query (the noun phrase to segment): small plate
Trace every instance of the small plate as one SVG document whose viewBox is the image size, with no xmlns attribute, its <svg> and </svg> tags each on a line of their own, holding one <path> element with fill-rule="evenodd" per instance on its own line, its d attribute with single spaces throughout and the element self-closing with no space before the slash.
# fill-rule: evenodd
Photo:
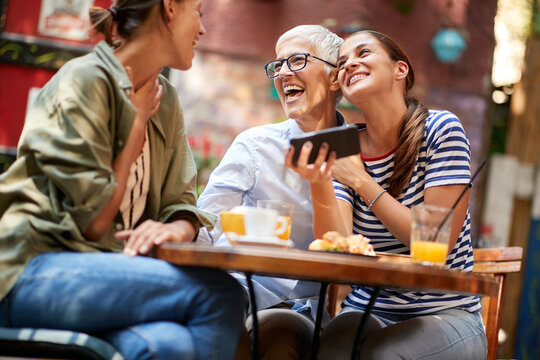
<svg viewBox="0 0 540 360">
<path fill-rule="evenodd" d="M 233 245 L 263 246 L 289 248 L 294 246 L 294 243 L 290 240 L 283 240 L 276 237 L 259 237 L 244 235 L 239 235 L 235 233 L 230 232 L 225 234 L 229 242 Z"/>
<path fill-rule="evenodd" d="M 410 255 L 406 254 L 399 254 L 387 252 L 376 252 L 376 255 L 387 256 L 391 257 L 395 257 L 410 258 Z"/>
<path fill-rule="evenodd" d="M 334 250 L 308 250 L 311 251 L 315 251 L 319 252 L 335 254 L 346 255 L 357 256 L 373 258 L 378 256 L 378 253 L 374 254 L 376 255 L 363 254 L 346 252 Z"/>
</svg>

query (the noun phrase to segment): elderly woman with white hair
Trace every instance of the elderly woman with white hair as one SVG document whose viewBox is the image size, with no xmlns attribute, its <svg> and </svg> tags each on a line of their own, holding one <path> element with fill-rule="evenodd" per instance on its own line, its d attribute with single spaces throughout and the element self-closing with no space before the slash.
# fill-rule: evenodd
<svg viewBox="0 0 540 360">
<path fill-rule="evenodd" d="M 309 182 L 284 165 L 285 152 L 291 138 L 315 130 L 344 125 L 343 117 L 335 108 L 342 95 L 337 80 L 336 62 L 342 39 L 320 25 L 302 25 L 285 32 L 278 40 L 276 46 L 276 59 L 265 65 L 267 77 L 272 78 L 288 120 L 278 123 L 251 128 L 239 134 L 210 178 L 207 186 L 199 198 L 198 205 L 201 209 L 217 214 L 238 205 L 256 206 L 258 200 L 272 199 L 291 203 L 295 206 L 290 236 L 296 248 L 307 249 L 310 242 L 314 240 L 312 225 L 312 211 Z M 265 359 L 303 359 L 309 355 L 314 326 L 314 321 L 318 300 L 319 284 L 291 279 L 283 279 L 261 276 L 253 276 L 258 312 L 260 337 L 259 357 Z M 228 242 L 224 237 L 220 223 L 211 232 L 201 230 L 198 241 L 227 246 Z M 243 344 L 241 340 L 237 358 L 246 356 L 249 345 L 247 339 Z M 233 275 L 245 286 L 245 276 L 238 274 Z M 247 330 L 251 332 L 251 317 L 246 322 Z"/>
</svg>

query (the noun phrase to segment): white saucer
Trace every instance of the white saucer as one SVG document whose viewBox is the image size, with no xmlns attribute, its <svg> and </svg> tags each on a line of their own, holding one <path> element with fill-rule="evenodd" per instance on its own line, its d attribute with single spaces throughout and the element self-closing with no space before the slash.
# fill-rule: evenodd
<svg viewBox="0 0 540 360">
<path fill-rule="evenodd" d="M 229 232 L 225 234 L 229 242 L 233 245 L 263 246 L 289 248 L 294 246 L 294 243 L 290 240 L 283 240 L 278 238 L 274 236 L 268 237 L 260 237 L 244 235 L 239 235 L 235 233 Z"/>
</svg>

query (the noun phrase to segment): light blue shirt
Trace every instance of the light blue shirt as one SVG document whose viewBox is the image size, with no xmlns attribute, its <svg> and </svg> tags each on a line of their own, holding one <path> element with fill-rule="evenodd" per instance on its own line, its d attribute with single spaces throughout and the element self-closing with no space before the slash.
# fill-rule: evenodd
<svg viewBox="0 0 540 360">
<path fill-rule="evenodd" d="M 295 248 L 306 249 L 314 239 L 312 227 L 312 207 L 309 183 L 292 170 L 284 166 L 285 152 L 288 148 L 290 138 L 305 134 L 299 127 L 294 119 L 289 119 L 283 122 L 251 128 L 239 134 L 226 153 L 219 165 L 213 172 L 205 189 L 198 199 L 198 207 L 218 215 L 221 211 L 228 210 L 238 205 L 255 206 L 258 200 L 268 199 L 284 201 L 295 204 L 290 236 Z M 258 309 L 265 309 L 284 302 L 293 305 L 293 310 L 300 312 L 310 311 L 315 319 L 320 283 L 262 276 L 252 276 Z M 219 220 L 213 230 L 209 232 L 204 228 L 200 230 L 198 242 L 213 244 L 217 246 L 230 246 L 223 233 Z M 246 286 L 245 275 L 233 273 L 236 279 Z M 339 126 L 344 124 L 343 115 L 337 112 Z"/>
</svg>

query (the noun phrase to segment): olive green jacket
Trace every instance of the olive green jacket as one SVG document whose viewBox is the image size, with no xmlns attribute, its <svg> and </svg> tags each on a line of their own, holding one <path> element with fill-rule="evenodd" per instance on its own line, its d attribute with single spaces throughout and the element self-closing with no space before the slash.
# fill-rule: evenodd
<svg viewBox="0 0 540 360">
<path fill-rule="evenodd" d="M 109 199 L 117 185 L 112 166 L 114 160 L 126 143 L 136 112 L 128 97 L 132 86 L 127 74 L 106 43 L 100 42 L 92 53 L 69 62 L 43 87 L 27 115 L 24 129 L 19 143 L 17 160 L 0 178 L 0 300 L 7 294 L 30 259 L 38 254 L 53 251 L 93 252 L 98 251 L 121 251 L 122 243 L 114 238 L 115 231 L 122 228 L 122 218 L 118 215 L 106 234 L 97 242 L 88 241 L 82 234 Z M 213 227 L 215 216 L 196 208 L 196 167 L 187 141 L 181 108 L 176 90 L 165 78 L 159 77 L 163 90 L 159 111 L 150 120 L 148 126 L 151 160 L 150 187 L 145 211 L 139 222 L 150 219 L 166 222 L 188 218 L 198 230 L 199 226 Z"/>
</svg>

